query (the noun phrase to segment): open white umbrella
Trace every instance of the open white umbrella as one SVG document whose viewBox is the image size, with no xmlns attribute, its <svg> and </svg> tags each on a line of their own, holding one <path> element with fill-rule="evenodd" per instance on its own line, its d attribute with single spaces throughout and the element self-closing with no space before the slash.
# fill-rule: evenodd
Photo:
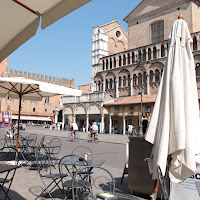
<svg viewBox="0 0 200 200">
<path fill-rule="evenodd" d="M 41 28 L 44 29 L 61 18 L 68 14 L 92 0 L 0 0 L 0 25 L 1 29 L 0 46 L 0 62 L 3 60 L 24 43 L 28 40 L 35 35 L 39 25 L 40 19 L 41 17 Z"/>
<path fill-rule="evenodd" d="M 195 69 L 193 56 L 190 45 L 191 45 L 192 41 L 188 27 L 184 20 L 176 20 L 174 23 L 170 34 L 168 54 L 161 81 L 160 86 L 151 119 L 145 139 L 150 143 L 154 144 L 152 153 L 153 157 L 150 163 L 150 170 L 153 174 L 153 179 L 157 179 L 157 165 L 159 165 L 163 174 L 165 174 L 168 154 L 172 159 L 170 164 L 169 173 L 170 179 L 175 183 L 180 182 L 193 175 L 199 163 L 199 159 L 200 147 L 199 143 L 200 139 L 200 129 L 198 96 L 197 91 Z"/>
<path fill-rule="evenodd" d="M 22 99 L 27 100 L 41 101 L 43 97 L 51 97 L 57 95 L 65 95 L 80 96 L 83 92 L 79 90 L 66 87 L 52 84 L 34 80 L 28 79 L 21 77 L 13 77 L 15 78 L 9 77 L 0 77 L 0 97 L 6 97 L 8 94 L 8 97 L 12 98 L 19 99 L 19 103 L 18 122 L 18 126 L 17 143 L 17 147 L 16 147 L 18 150 L 19 130 L 20 117 L 21 105 L 21 101 Z"/>
</svg>

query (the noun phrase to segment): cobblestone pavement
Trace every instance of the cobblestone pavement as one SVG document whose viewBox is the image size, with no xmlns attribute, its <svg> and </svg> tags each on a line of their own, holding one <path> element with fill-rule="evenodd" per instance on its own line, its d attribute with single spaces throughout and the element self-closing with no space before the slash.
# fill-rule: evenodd
<svg viewBox="0 0 200 200">
<path fill-rule="evenodd" d="M 100 141 L 98 144 L 94 143 L 88 143 L 87 139 L 88 133 L 78 132 L 80 136 L 79 142 L 73 142 L 67 137 L 69 132 L 70 131 L 58 131 L 46 129 L 39 127 L 28 127 L 26 131 L 20 131 L 20 135 L 25 136 L 31 134 L 37 134 L 37 139 L 39 142 L 43 135 L 45 135 L 45 141 L 50 141 L 54 136 L 59 137 L 62 141 L 62 147 L 60 152 L 59 157 L 60 158 L 65 155 L 71 154 L 72 149 L 78 146 L 85 146 L 89 147 L 92 151 L 95 159 L 100 160 L 105 160 L 103 166 L 111 172 L 116 181 L 116 192 L 119 200 L 131 199 L 136 200 L 142 199 L 142 198 L 131 195 L 130 191 L 128 188 L 128 178 L 129 177 L 125 176 L 123 184 L 120 184 L 122 174 L 125 163 L 126 151 L 126 142 L 128 142 L 128 136 L 118 135 L 100 134 L 99 137 Z M 38 171 L 30 170 L 26 165 L 17 170 L 13 183 L 11 187 L 10 195 L 11 199 L 18 200 L 22 200 L 26 199 L 31 200 L 35 197 L 29 192 L 29 188 L 36 186 L 42 186 L 42 183 L 37 172 Z M 5 129 L 0 129 L 0 138 L 5 138 Z M 2 199 L 1 195 L 0 199 Z"/>
</svg>

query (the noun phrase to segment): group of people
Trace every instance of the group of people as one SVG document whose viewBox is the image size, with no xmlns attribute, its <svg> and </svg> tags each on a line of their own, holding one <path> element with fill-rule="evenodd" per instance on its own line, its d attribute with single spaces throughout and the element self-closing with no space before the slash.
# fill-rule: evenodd
<svg viewBox="0 0 200 200">
<path fill-rule="evenodd" d="M 92 126 L 89 127 L 89 129 L 91 133 L 90 138 L 91 136 L 91 140 L 93 136 L 95 140 L 96 133 L 97 135 L 98 133 L 98 127 L 96 123 L 97 122 L 93 122 Z M 73 121 L 70 126 L 72 129 L 71 135 L 73 140 L 74 140 L 74 134 L 76 134 L 76 131 L 80 130 L 79 129 L 77 123 Z M 83 132 L 85 132 L 86 126 L 84 122 L 83 127 Z"/>
</svg>

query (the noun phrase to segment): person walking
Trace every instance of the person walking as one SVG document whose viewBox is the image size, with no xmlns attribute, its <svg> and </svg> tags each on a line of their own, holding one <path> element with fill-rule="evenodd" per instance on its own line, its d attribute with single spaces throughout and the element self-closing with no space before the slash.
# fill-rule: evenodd
<svg viewBox="0 0 200 200">
<path fill-rule="evenodd" d="M 97 122 L 93 122 L 93 124 L 91 128 L 91 135 L 90 136 L 92 141 L 92 137 L 94 134 L 94 141 L 95 139 L 96 134 L 98 134 L 98 127 L 96 123 Z"/>
<path fill-rule="evenodd" d="M 133 127 L 134 129 L 133 125 L 130 124 L 132 123 L 129 123 L 128 128 L 128 136 L 131 136 L 133 131 Z"/>
<path fill-rule="evenodd" d="M 83 125 L 82 129 L 83 127 L 83 131 L 84 133 L 86 129 L 86 125 L 84 121 Z"/>
<path fill-rule="evenodd" d="M 74 139 L 74 135 L 78 129 L 78 126 L 73 120 L 72 125 L 72 130 L 71 134 L 73 141 Z"/>
</svg>

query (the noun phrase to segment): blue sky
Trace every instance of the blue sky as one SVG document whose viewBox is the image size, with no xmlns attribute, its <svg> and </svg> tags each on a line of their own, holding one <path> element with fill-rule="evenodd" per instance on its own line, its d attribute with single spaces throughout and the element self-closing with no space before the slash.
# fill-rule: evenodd
<svg viewBox="0 0 200 200">
<path fill-rule="evenodd" d="M 12 69 L 46 75 L 60 78 L 75 79 L 75 88 L 82 84 L 91 82 L 92 66 L 92 41 L 93 27 L 103 25 L 111 22 L 113 16 L 121 24 L 126 31 L 128 31 L 128 24 L 122 20 L 143 0 L 92 0 L 91 2 L 66 16 L 44 30 L 38 29 L 37 34 L 14 52 L 8 57 L 8 69 Z"/>
</svg>

